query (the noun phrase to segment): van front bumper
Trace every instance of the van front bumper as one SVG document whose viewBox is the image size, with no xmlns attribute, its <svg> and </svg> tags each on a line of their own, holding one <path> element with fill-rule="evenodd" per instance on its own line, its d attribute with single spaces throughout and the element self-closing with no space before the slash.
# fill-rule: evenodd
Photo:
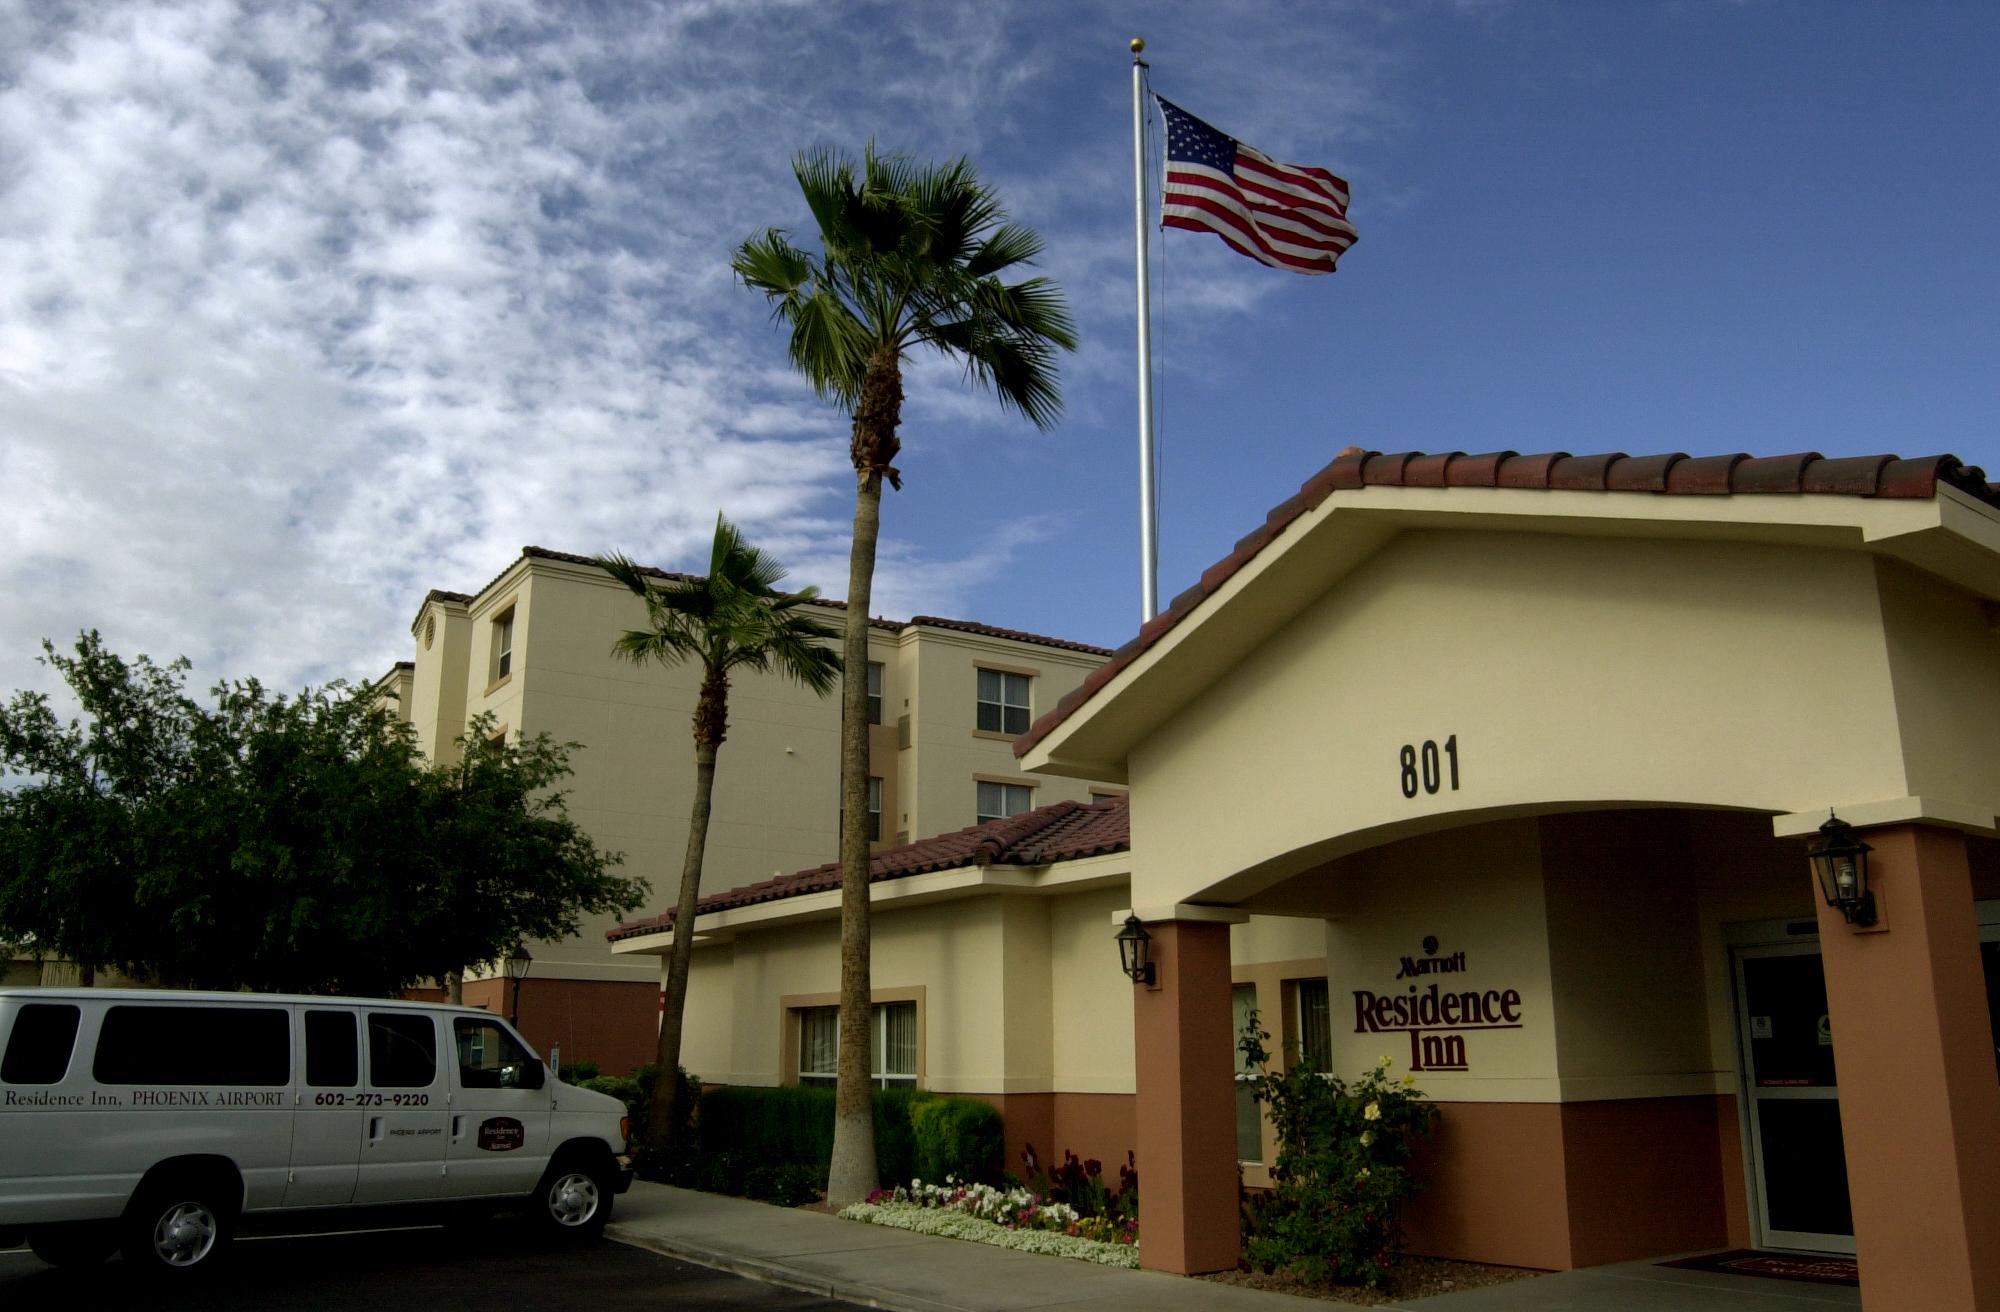
<svg viewBox="0 0 2000 1312">
<path fill-rule="evenodd" d="M 628 1192 L 635 1178 L 635 1169 L 632 1157 L 628 1155 L 618 1155 L 614 1160 L 617 1167 L 617 1179 L 614 1192 L 621 1194 Z"/>
</svg>

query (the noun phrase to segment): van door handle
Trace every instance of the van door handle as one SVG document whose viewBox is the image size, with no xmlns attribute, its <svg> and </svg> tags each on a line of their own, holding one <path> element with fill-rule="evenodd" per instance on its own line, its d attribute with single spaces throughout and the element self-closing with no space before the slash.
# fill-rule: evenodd
<svg viewBox="0 0 2000 1312">
<path fill-rule="evenodd" d="M 452 1119 L 451 1139 L 456 1144 L 462 1140 L 465 1117 L 461 1115 L 454 1115 Z"/>
<path fill-rule="evenodd" d="M 380 1116 L 374 1116 L 369 1119 L 369 1142 L 379 1142 L 382 1136 L 382 1125 L 383 1121 Z"/>
</svg>

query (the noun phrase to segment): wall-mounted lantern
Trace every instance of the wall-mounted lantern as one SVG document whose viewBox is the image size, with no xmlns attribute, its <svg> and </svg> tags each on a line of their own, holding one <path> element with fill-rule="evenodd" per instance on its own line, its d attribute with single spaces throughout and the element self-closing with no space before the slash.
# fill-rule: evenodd
<svg viewBox="0 0 2000 1312">
<path fill-rule="evenodd" d="M 532 965 L 531 952 L 523 945 L 517 942 L 503 962 L 506 977 L 512 982 L 512 1005 L 509 1016 L 510 1022 L 518 1027 L 518 1016 L 521 987 Z"/>
<path fill-rule="evenodd" d="M 1834 816 L 1830 810 L 1829 819 L 1819 827 L 1820 838 L 1809 848 L 1808 854 L 1820 883 L 1826 903 L 1843 914 L 1849 924 L 1863 927 L 1875 924 L 1877 917 L 1875 898 L 1867 883 L 1869 845 L 1859 840 L 1850 825 Z"/>
<path fill-rule="evenodd" d="M 1136 984 L 1154 985 L 1156 981 L 1156 967 L 1149 957 L 1151 939 L 1136 914 L 1129 914 L 1121 931 L 1115 936 L 1119 947 L 1123 972 Z"/>
</svg>

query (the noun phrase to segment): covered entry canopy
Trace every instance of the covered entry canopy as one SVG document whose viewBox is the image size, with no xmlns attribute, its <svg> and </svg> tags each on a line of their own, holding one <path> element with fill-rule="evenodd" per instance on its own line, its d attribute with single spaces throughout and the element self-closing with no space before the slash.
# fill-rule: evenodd
<svg viewBox="0 0 2000 1312">
<path fill-rule="evenodd" d="M 1704 1132 L 1723 1227 L 1734 1236 L 1761 1205 L 1756 1110 L 1739 1101 L 1751 1049 L 1732 965 L 1758 917 L 1825 954 L 1825 1035 L 1841 1035 L 1837 1122 L 1865 1279 L 1930 1290 L 1941 1306 L 1987 1306 L 2000 1295 L 2000 1098 L 1980 970 L 1974 893 L 2000 895 L 1988 871 L 2000 789 L 2000 502 L 1980 472 L 1952 460 L 1347 453 L 1322 470 L 1016 745 L 1028 768 L 1131 784 L 1132 904 L 1162 945 L 1162 987 L 1136 993 L 1140 1156 L 1165 1164 L 1176 1191 L 1147 1216 L 1180 1215 L 1185 1243 L 1145 1259 L 1192 1270 L 1223 1261 L 1233 1208 L 1234 1156 L 1209 1147 L 1227 1098 L 1229 947 L 1220 912 L 1263 911 L 1324 918 L 1336 1035 L 1395 1029 L 1371 1001 L 1428 987 L 1388 976 L 1481 939 L 1459 962 L 1468 995 L 1493 998 L 1492 1034 L 1473 1041 L 1460 1014 L 1400 1028 L 1420 1060 L 1423 1028 L 1446 1059 L 1425 1083 L 1459 1136 L 1442 1174 L 1463 1191 L 1512 1185 L 1517 1197 L 1453 1200 L 1464 1243 L 1511 1242 L 1498 1211 L 1552 1207 L 1543 1265 L 1608 1260 L 1680 1234 L 1643 1214 L 1687 1210 L 1673 1168 Z M 1834 807 L 1876 845 L 1886 911 L 1881 927 L 1858 934 L 1813 899 L 1802 840 Z M 1560 1160 L 1506 1159 L 1502 1149 L 1532 1140 Z"/>
</svg>

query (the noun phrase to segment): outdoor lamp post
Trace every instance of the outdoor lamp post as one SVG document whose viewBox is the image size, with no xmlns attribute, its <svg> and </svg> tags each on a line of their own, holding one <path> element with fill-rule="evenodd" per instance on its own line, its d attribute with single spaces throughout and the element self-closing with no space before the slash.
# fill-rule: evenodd
<svg viewBox="0 0 2000 1312">
<path fill-rule="evenodd" d="M 1829 907 L 1840 910 L 1849 924 L 1863 927 L 1875 924 L 1877 916 L 1874 894 L 1867 886 L 1868 853 L 1873 849 L 1857 838 L 1851 826 L 1830 813 L 1828 820 L 1819 827 L 1820 838 L 1809 848 L 1808 854 Z"/>
<path fill-rule="evenodd" d="M 1151 939 L 1136 914 L 1128 914 L 1122 929 L 1115 937 L 1119 947 L 1123 972 L 1136 984 L 1154 985 L 1156 981 L 1155 965 L 1149 958 Z"/>
<path fill-rule="evenodd" d="M 517 943 L 510 951 L 503 963 L 507 978 L 512 981 L 512 1004 L 509 1017 L 510 1023 L 518 1027 L 518 1015 L 521 987 L 532 964 L 531 954 L 524 945 Z"/>
</svg>

